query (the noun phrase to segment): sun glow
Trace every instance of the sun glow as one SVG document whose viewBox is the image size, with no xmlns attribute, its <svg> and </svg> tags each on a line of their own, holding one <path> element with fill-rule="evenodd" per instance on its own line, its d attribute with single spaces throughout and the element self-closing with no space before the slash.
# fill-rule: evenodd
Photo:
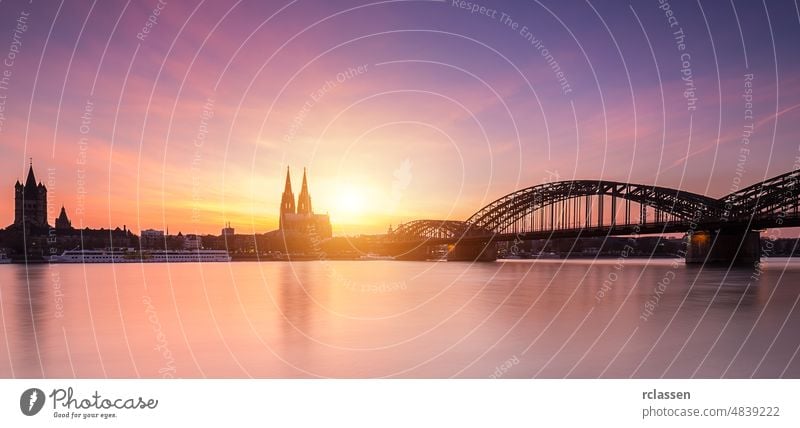
<svg viewBox="0 0 800 428">
<path fill-rule="evenodd" d="M 349 218 L 358 217 L 364 214 L 364 210 L 366 209 L 366 200 L 364 192 L 362 190 L 352 186 L 345 186 L 338 190 L 332 210 L 337 216 L 345 216 Z"/>
</svg>

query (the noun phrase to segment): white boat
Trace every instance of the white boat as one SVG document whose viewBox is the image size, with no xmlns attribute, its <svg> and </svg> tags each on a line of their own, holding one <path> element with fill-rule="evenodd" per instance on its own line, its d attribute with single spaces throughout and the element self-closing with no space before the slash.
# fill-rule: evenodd
<svg viewBox="0 0 800 428">
<path fill-rule="evenodd" d="M 48 261 L 52 263 L 113 263 L 162 262 L 228 262 L 232 259 L 226 250 L 202 250 L 150 251 L 138 252 L 130 250 L 108 249 L 102 250 L 68 250 L 59 255 L 49 256 Z"/>
<path fill-rule="evenodd" d="M 142 254 L 141 261 L 144 262 L 227 262 L 231 261 L 231 257 L 227 251 L 223 250 L 182 250 L 178 251 L 152 251 Z"/>
<path fill-rule="evenodd" d="M 393 260 L 396 259 L 392 256 L 381 255 L 372 253 L 370 253 L 360 256 L 359 260 Z"/>
<path fill-rule="evenodd" d="M 532 258 L 537 259 L 559 259 L 563 258 L 557 253 L 553 252 L 540 252 L 540 253 L 532 255 Z"/>
<path fill-rule="evenodd" d="M 54 255 L 47 258 L 47 261 L 53 263 L 122 263 L 128 261 L 125 256 L 128 252 L 117 250 L 66 250 L 60 255 Z"/>
</svg>

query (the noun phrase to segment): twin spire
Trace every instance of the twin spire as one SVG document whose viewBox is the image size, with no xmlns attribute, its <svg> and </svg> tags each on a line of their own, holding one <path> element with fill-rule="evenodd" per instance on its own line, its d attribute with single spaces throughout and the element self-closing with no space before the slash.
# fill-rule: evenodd
<svg viewBox="0 0 800 428">
<path fill-rule="evenodd" d="M 297 205 L 295 205 L 294 195 L 292 191 L 291 179 L 289 167 L 287 168 L 285 187 L 282 197 L 281 206 L 281 214 L 313 214 L 310 195 L 308 189 L 306 169 L 304 168 L 301 190 L 297 200 Z"/>
</svg>

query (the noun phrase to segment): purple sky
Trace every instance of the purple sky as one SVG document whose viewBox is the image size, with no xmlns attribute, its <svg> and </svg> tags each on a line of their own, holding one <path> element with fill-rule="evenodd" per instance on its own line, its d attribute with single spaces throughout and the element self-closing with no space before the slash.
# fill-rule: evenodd
<svg viewBox="0 0 800 428">
<path fill-rule="evenodd" d="M 75 226 L 149 228 L 215 233 L 229 220 L 241 233 L 275 229 L 286 165 L 291 166 L 296 190 L 306 166 L 315 211 L 331 213 L 336 234 L 384 231 L 389 225 L 418 218 L 464 219 L 487 203 L 514 190 L 554 179 L 603 179 L 662 185 L 718 197 L 744 186 L 798 167 L 800 156 L 800 14 L 794 1 L 563 2 L 315 1 L 167 1 L 146 34 L 142 32 L 159 1 L 1 1 L 0 8 L 0 142 L 3 148 L 0 225 L 13 222 L 13 182 L 23 178 L 31 156 L 39 179 L 47 183 L 54 209 L 64 204 Z"/>
</svg>

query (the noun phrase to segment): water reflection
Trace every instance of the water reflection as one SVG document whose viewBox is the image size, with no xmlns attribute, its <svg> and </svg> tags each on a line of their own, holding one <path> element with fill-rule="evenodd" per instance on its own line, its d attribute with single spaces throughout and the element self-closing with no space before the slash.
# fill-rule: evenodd
<svg viewBox="0 0 800 428">
<path fill-rule="evenodd" d="M 27 269 L 20 265 L 12 274 L 17 287 L 4 287 L 4 300 L 8 292 L 13 303 L 12 312 L 17 328 L 11 329 L 9 333 L 11 340 L 10 347 L 16 351 L 12 353 L 13 365 L 24 373 L 32 373 L 39 372 L 39 376 L 44 376 L 43 364 L 40 360 L 41 348 L 47 349 L 46 342 L 51 335 L 47 333 L 53 328 L 51 316 L 48 312 L 48 285 L 46 279 L 46 273 L 42 266 L 32 266 Z M 39 338 L 44 341 L 40 347 Z"/>
<path fill-rule="evenodd" d="M 795 312 L 799 292 L 800 262 L 771 259 L 762 270 L 686 267 L 671 260 L 581 261 L 541 260 L 473 264 L 376 261 L 364 262 L 333 261 L 288 263 L 69 265 L 0 265 L 0 303 L 3 339 L 0 343 L 0 376 L 8 377 L 242 377 L 576 377 L 799 377 L 800 315 Z"/>
</svg>

